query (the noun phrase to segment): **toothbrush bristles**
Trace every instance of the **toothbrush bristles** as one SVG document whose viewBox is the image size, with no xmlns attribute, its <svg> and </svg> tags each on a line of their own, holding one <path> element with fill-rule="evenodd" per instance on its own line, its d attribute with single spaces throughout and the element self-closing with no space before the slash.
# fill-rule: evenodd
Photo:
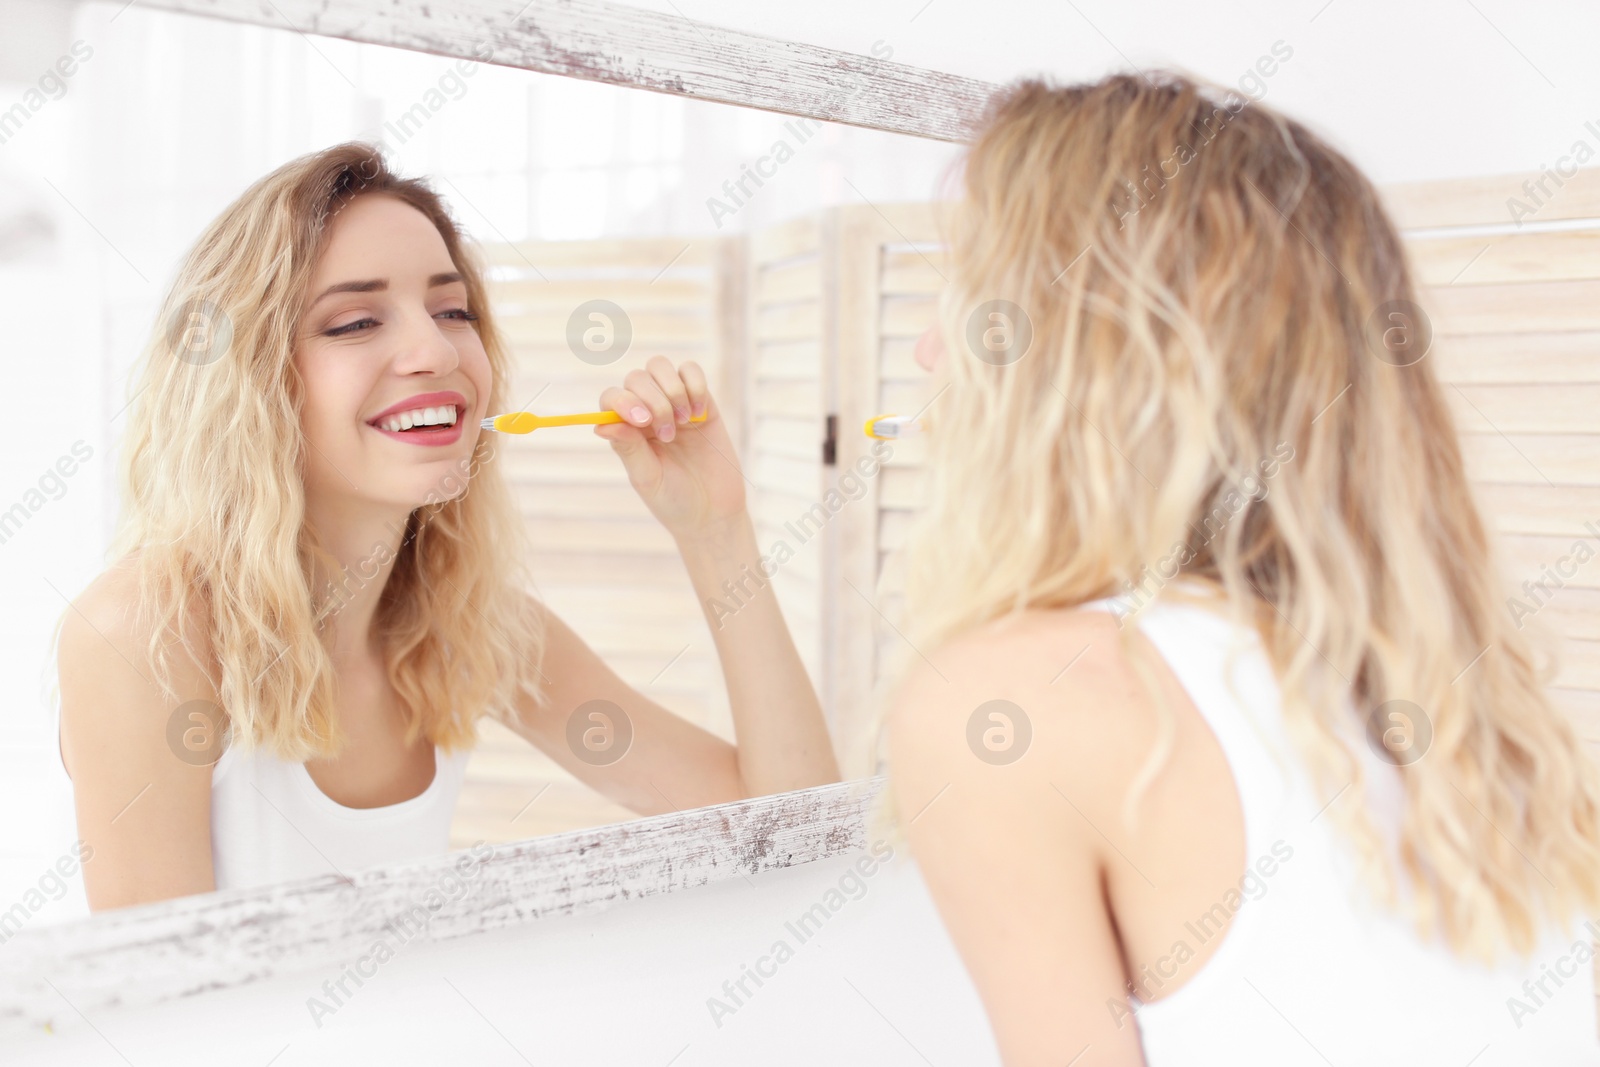
<svg viewBox="0 0 1600 1067">
<path fill-rule="evenodd" d="M 885 416 L 874 421 L 873 430 L 874 434 L 881 438 L 904 438 L 918 434 L 922 428 L 918 419 L 906 416 Z"/>
</svg>

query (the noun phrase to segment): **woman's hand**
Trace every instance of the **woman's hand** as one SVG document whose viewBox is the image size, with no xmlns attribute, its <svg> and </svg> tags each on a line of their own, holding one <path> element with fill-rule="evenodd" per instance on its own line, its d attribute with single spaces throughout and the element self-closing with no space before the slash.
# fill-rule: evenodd
<svg viewBox="0 0 1600 1067">
<path fill-rule="evenodd" d="M 609 441 L 625 466 L 629 480 L 654 515 L 678 539 L 693 537 L 745 512 L 746 503 L 743 475 L 724 423 L 709 392 L 703 370 L 691 359 L 677 368 L 664 356 L 656 355 L 625 377 L 623 386 L 606 388 L 600 395 L 600 408 L 617 411 L 624 421 L 595 426 L 595 434 Z M 705 413 L 705 422 L 689 422 L 692 416 Z"/>
</svg>

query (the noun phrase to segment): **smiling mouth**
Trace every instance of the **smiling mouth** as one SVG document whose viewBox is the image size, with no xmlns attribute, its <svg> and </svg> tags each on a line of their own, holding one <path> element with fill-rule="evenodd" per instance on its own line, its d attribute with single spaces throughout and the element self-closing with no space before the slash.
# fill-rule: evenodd
<svg viewBox="0 0 1600 1067">
<path fill-rule="evenodd" d="M 458 408 L 454 405 L 441 405 L 416 409 L 387 416 L 369 423 L 376 428 L 391 432 L 423 433 L 450 430 L 456 426 L 459 416 Z"/>
</svg>

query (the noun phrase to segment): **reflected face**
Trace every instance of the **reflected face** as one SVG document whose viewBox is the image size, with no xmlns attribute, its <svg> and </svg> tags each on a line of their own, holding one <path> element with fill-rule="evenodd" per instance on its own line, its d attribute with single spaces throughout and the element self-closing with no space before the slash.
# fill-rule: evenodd
<svg viewBox="0 0 1600 1067">
<path fill-rule="evenodd" d="M 914 359 L 926 371 L 933 372 L 946 351 L 937 325 L 931 326 L 920 335 L 914 348 Z"/>
<path fill-rule="evenodd" d="M 302 425 L 308 444 L 307 497 L 327 499 L 355 496 L 408 509 L 461 493 L 492 383 L 490 363 L 468 306 L 466 288 L 437 229 L 422 212 L 393 196 L 360 195 L 332 216 L 328 243 L 307 292 L 293 360 L 306 386 Z"/>
</svg>

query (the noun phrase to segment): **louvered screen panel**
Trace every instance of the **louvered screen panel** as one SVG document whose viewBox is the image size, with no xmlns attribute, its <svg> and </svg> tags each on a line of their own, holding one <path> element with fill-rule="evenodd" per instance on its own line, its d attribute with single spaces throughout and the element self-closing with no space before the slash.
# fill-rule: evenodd
<svg viewBox="0 0 1600 1067">
<path fill-rule="evenodd" d="M 831 522 L 816 510 L 825 490 L 823 456 L 827 327 L 830 314 L 824 240 L 829 226 L 826 215 L 799 218 L 750 235 L 748 262 L 749 339 L 748 360 L 743 368 L 748 446 L 743 456 L 749 502 L 760 548 L 776 568 L 770 579 L 799 653 L 825 707 L 828 703 L 828 672 L 823 640 L 826 572 L 830 556 Z"/>
<path fill-rule="evenodd" d="M 1563 636 L 1562 663 L 1552 691 L 1558 704 L 1573 716 L 1592 751 L 1600 750 L 1600 169 L 1589 169 L 1555 187 L 1539 175 L 1518 174 L 1388 186 L 1382 192 L 1405 235 L 1434 329 L 1435 367 L 1453 404 L 1474 484 L 1488 522 L 1501 538 L 1516 612 L 1532 612 Z"/>
</svg>

